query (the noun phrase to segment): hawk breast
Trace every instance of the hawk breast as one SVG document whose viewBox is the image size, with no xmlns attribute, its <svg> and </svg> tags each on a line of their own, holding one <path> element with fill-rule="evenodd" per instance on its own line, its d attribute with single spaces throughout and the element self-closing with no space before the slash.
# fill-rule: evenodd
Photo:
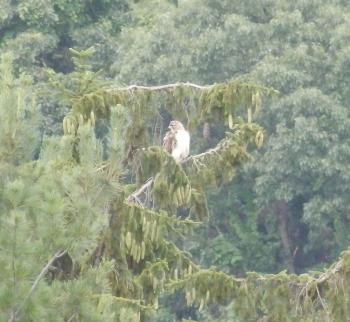
<svg viewBox="0 0 350 322">
<path fill-rule="evenodd" d="M 175 140 L 173 148 L 171 154 L 174 158 L 176 161 L 180 161 L 186 158 L 189 154 L 190 140 L 190 136 L 187 130 L 177 130 L 175 133 Z"/>
</svg>

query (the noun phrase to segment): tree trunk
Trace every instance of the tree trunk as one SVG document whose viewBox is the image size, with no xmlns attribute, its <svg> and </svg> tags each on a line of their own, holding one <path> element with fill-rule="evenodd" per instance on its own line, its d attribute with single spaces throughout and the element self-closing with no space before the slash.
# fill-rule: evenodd
<svg viewBox="0 0 350 322">
<path fill-rule="evenodd" d="M 278 227 L 282 242 L 282 243 L 286 257 L 286 265 L 290 273 L 295 273 L 294 259 L 292 251 L 291 243 L 289 238 L 288 227 L 288 218 L 290 214 L 290 210 L 287 202 L 283 201 L 278 201 L 275 206 L 274 208 L 274 212 L 277 218 L 278 223 Z"/>
</svg>

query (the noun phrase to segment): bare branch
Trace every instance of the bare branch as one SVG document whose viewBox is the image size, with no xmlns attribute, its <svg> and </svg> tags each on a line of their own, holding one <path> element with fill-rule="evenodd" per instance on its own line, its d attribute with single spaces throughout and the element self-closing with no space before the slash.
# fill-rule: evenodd
<svg viewBox="0 0 350 322">
<path fill-rule="evenodd" d="M 319 285 L 327 281 L 328 280 L 337 273 L 339 272 L 343 264 L 343 260 L 339 260 L 339 261 L 334 264 L 336 265 L 333 265 L 325 272 L 320 275 L 316 280 L 317 285 Z"/>
<path fill-rule="evenodd" d="M 137 85 L 135 84 L 124 87 L 116 87 L 107 89 L 107 91 L 135 91 L 139 90 L 150 91 L 157 91 L 170 89 L 173 90 L 179 87 L 186 87 L 198 90 L 206 90 L 210 89 L 214 87 L 219 84 L 207 85 L 200 85 L 188 82 L 177 82 L 179 83 L 175 83 L 155 86 L 149 86 Z M 276 94 L 279 93 L 271 88 L 270 88 L 263 86 L 247 83 L 240 82 L 239 84 L 243 87 L 249 86 L 249 87 L 258 89 L 259 90 L 265 92 L 272 92 Z"/>
<path fill-rule="evenodd" d="M 72 322 L 76 315 L 76 313 L 72 313 L 74 314 L 65 322 Z"/>
<path fill-rule="evenodd" d="M 128 196 L 127 201 L 130 202 L 138 202 L 139 204 L 143 204 L 142 203 L 140 199 L 140 196 L 147 190 L 151 187 L 154 181 L 154 178 L 152 177 L 148 179 L 145 184 L 140 187 L 140 188 L 130 195 Z"/>
<path fill-rule="evenodd" d="M 125 87 L 112 88 L 110 91 L 115 91 L 113 90 L 122 91 L 129 91 L 140 90 L 155 91 L 167 89 L 175 89 L 178 87 L 188 87 L 200 90 L 204 90 L 212 88 L 214 85 L 207 86 L 203 86 L 187 82 L 185 83 L 179 83 L 169 84 L 157 86 L 148 86 L 132 85 Z"/>
<path fill-rule="evenodd" d="M 19 314 L 22 309 L 23 309 L 27 302 L 30 298 L 37 287 L 40 281 L 45 275 L 55 260 L 61 257 L 67 253 L 67 250 L 63 250 L 56 253 L 48 262 L 37 277 L 32 286 L 21 305 L 19 307 L 12 315 L 8 321 L 9 322 L 15 322 L 19 320 Z"/>
<path fill-rule="evenodd" d="M 185 159 L 180 163 L 183 164 L 184 164 L 191 161 L 196 161 L 200 159 L 202 159 L 207 156 L 211 154 L 217 154 L 220 149 L 222 149 L 222 147 L 220 146 L 215 146 L 217 147 L 208 150 L 202 153 L 196 155 L 190 156 Z"/>
</svg>

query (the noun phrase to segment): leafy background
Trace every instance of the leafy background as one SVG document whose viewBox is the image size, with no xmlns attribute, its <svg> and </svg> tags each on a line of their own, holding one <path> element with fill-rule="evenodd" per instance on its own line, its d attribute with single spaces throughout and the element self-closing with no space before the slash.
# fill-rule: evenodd
<svg viewBox="0 0 350 322">
<path fill-rule="evenodd" d="M 192 237 L 184 241 L 184 247 L 192 253 L 196 261 L 206 267 L 214 265 L 220 270 L 241 277 L 248 271 L 275 273 L 284 269 L 298 273 L 325 267 L 334 261 L 349 244 L 350 173 L 348 163 L 350 151 L 349 86 L 349 49 L 350 3 L 344 0 L 312 0 L 308 1 L 266 0 L 262 1 L 218 0 L 167 1 L 163 0 L 134 1 L 120 0 L 87 1 L 51 0 L 31 0 L 21 1 L 3 0 L 0 5 L 0 52 L 13 52 L 15 75 L 25 72 L 33 76 L 33 89 L 41 94 L 47 87 L 43 69 L 49 66 L 65 80 L 73 70 L 73 63 L 68 48 L 85 49 L 93 45 L 97 52 L 88 60 L 93 71 L 101 70 L 102 79 L 120 85 L 138 84 L 149 85 L 187 81 L 204 85 L 233 79 L 250 80 L 277 89 L 281 94 L 279 98 L 266 99 L 256 121 L 265 128 L 266 141 L 263 148 L 253 152 L 254 159 L 237 170 L 235 180 L 216 189 L 208 189 L 210 220 Z M 39 135 L 62 135 L 61 122 L 68 109 L 57 97 L 38 95 L 41 113 Z M 171 308 L 171 301 L 182 301 L 169 297 L 155 319 L 167 321 L 196 316 L 181 305 Z M 204 138 L 200 130 L 193 133 L 193 151 L 212 146 L 223 132 L 223 128 L 212 128 L 210 138 Z M 229 310 L 212 308 L 196 317 L 204 321 L 233 319 Z M 40 194 L 49 199 L 55 198 L 44 193 L 50 188 L 45 186 Z M 87 240 L 81 240 L 83 247 L 90 247 Z M 74 176 L 64 185 L 74 184 Z M 99 135 L 103 137 L 103 123 Z"/>
</svg>

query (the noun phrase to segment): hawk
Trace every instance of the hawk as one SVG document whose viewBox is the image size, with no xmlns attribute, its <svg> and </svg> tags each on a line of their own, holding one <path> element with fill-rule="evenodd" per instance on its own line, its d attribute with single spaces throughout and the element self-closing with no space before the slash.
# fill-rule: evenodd
<svg viewBox="0 0 350 322">
<path fill-rule="evenodd" d="M 177 162 L 180 162 L 186 158 L 189 154 L 190 140 L 190 133 L 186 130 L 181 122 L 176 120 L 170 122 L 168 129 L 170 130 L 165 134 L 163 141 L 163 148 L 169 153 L 170 153 Z"/>
</svg>

